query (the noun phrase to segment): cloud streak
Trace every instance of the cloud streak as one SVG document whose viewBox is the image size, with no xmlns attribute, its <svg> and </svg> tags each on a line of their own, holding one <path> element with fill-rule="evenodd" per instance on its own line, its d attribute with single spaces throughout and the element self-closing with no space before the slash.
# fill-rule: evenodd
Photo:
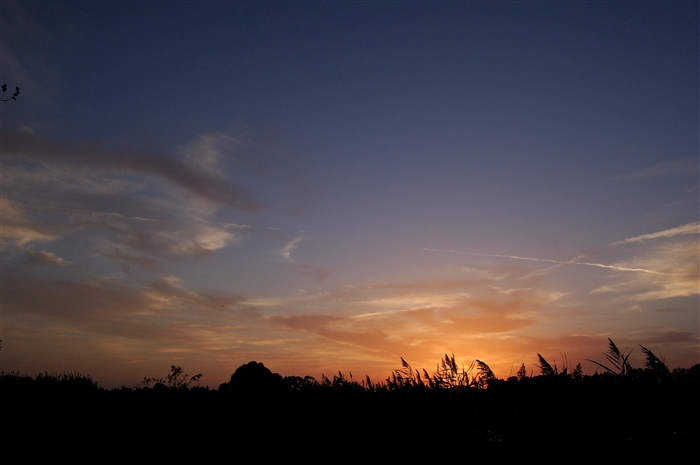
<svg viewBox="0 0 700 465">
<path fill-rule="evenodd" d="M 286 261 L 293 261 L 291 254 L 293 250 L 297 248 L 299 244 L 305 239 L 301 236 L 298 236 L 287 243 L 284 247 L 281 252 L 283 257 Z"/>
<path fill-rule="evenodd" d="M 151 150 L 138 150 L 127 148 L 108 148 L 97 142 L 79 144 L 66 142 L 53 141 L 43 137 L 30 130 L 11 130 L 3 133 L 2 146 L 3 155 L 16 158 L 50 164 L 67 163 L 99 169 L 108 169 L 129 172 L 151 173 L 159 176 L 187 190 L 212 202 L 233 207 L 244 211 L 253 212 L 262 208 L 245 188 L 228 180 L 217 170 L 215 149 L 221 149 L 232 140 L 221 134 L 205 135 L 201 145 L 206 147 L 199 151 L 189 152 L 187 157 L 177 156 L 163 151 Z M 203 155 L 201 161 L 195 157 L 198 153 Z"/>
<path fill-rule="evenodd" d="M 671 160 L 663 162 L 617 176 L 616 179 L 627 180 L 646 179 L 673 176 L 697 176 L 699 167 L 698 160 Z"/>
<path fill-rule="evenodd" d="M 28 251 L 27 256 L 28 261 L 31 265 L 38 266 L 67 266 L 68 264 L 63 258 L 53 253 L 44 251 Z"/>
<path fill-rule="evenodd" d="M 171 328 L 179 322 L 191 321 L 196 317 L 201 325 L 217 324 L 209 320 L 219 321 L 223 319 L 240 317 L 242 296 L 188 291 L 181 288 L 181 280 L 172 276 L 162 277 L 143 287 L 134 287 L 108 280 L 83 281 L 67 279 L 54 279 L 19 273 L 4 276 L 3 291 L 3 301 L 7 315 L 11 318 L 29 315 L 46 318 L 88 333 L 97 333 L 133 339 L 170 340 L 173 336 Z M 192 337 L 178 335 L 187 341 Z M 43 289 L 39 294 L 37 288 Z"/>
<path fill-rule="evenodd" d="M 313 277 L 320 281 L 322 281 L 331 274 L 331 272 L 321 267 L 317 267 L 302 263 L 301 263 L 291 257 L 292 253 L 299 245 L 299 244 L 305 240 L 303 236 L 298 236 L 288 242 L 281 250 L 281 254 L 285 261 L 293 265 L 294 269 L 302 275 Z"/>
<path fill-rule="evenodd" d="M 700 234 L 700 222 L 695 222 L 673 228 L 672 228 L 654 233 L 645 234 L 609 244 L 612 246 L 627 244 L 662 238 L 669 238 L 680 235 L 695 235 Z"/>
</svg>

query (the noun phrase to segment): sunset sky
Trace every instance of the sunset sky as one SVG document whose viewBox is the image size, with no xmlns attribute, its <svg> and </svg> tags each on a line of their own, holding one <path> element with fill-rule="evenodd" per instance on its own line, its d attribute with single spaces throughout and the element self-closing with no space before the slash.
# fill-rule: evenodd
<svg viewBox="0 0 700 465">
<path fill-rule="evenodd" d="M 340 371 L 381 381 L 400 365 L 400 357 L 431 372 L 446 352 L 467 366 L 478 357 L 503 378 L 515 373 L 522 363 L 537 373 L 538 352 L 550 362 L 580 364 L 592 375 L 609 339 L 632 350 L 633 366 L 643 365 L 640 343 L 675 368 L 700 363 L 699 6 L 696 2 L 14 2 L 1 1 L 1 83 L 22 89 L 16 101 L 0 102 L 2 166 L 0 202 L 2 230 L 0 368 L 32 376 L 43 371 L 88 373 L 103 387 L 133 386 L 146 376 L 164 376 L 174 363 L 190 374 L 203 373 L 202 384 L 217 388 L 239 365 L 255 359 L 281 375 L 332 375 Z"/>
</svg>

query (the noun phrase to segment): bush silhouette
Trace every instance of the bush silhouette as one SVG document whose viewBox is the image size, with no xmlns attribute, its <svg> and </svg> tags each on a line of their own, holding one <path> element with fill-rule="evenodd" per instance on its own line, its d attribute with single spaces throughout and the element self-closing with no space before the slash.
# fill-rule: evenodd
<svg viewBox="0 0 700 465">
<path fill-rule="evenodd" d="M 255 393 L 259 394 L 272 392 L 281 389 L 283 379 L 281 375 L 272 372 L 262 363 L 252 361 L 237 368 L 231 377 L 229 382 L 219 385 L 219 391 L 228 392 L 246 393 L 251 394 Z"/>
</svg>

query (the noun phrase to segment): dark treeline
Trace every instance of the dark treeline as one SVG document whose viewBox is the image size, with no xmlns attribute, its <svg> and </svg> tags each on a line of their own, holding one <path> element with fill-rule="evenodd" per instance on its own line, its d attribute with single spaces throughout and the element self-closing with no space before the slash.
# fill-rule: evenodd
<svg viewBox="0 0 700 465">
<path fill-rule="evenodd" d="M 585 376 L 579 368 L 559 367 L 540 356 L 539 374 L 528 376 L 523 366 L 516 376 L 499 380 L 485 362 L 477 360 L 467 368 L 457 366 L 454 356 L 445 356 L 433 374 L 413 369 L 406 361 L 385 380 L 377 383 L 368 378 L 357 380 L 342 373 L 317 380 L 311 377 L 280 376 L 255 361 L 241 366 L 217 390 L 199 386 L 200 375 L 190 377 L 175 365 L 165 378 L 146 378 L 135 388 L 103 390 L 90 377 L 75 373 L 59 375 L 41 374 L 33 378 L 15 373 L 1 374 L 3 438 L 65 447 L 87 445 L 117 452 L 159 450 L 170 446 L 198 448 L 204 451 L 258 449 L 267 457 L 313 456 L 313 462 L 333 461 L 334 457 L 378 455 L 404 457 L 440 456 L 497 457 L 503 455 L 554 459 L 556 454 L 594 453 L 622 458 L 641 457 L 652 451 L 676 457 L 695 450 L 699 438 L 700 366 L 671 370 L 645 347 L 646 366 L 634 369 L 628 362 L 629 353 L 620 352 L 611 340 L 605 362 L 596 362 L 601 372 Z"/>
</svg>

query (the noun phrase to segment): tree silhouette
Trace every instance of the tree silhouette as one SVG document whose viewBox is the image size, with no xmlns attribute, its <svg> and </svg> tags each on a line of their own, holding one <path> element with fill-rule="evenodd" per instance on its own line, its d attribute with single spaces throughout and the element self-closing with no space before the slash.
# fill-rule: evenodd
<svg viewBox="0 0 700 465">
<path fill-rule="evenodd" d="M 235 372 L 233 373 L 229 382 L 220 385 L 219 390 L 224 391 L 254 393 L 263 393 L 272 391 L 281 386 L 283 379 L 281 375 L 272 372 L 262 363 L 252 361 L 237 368 Z"/>
<path fill-rule="evenodd" d="M 15 92 L 13 93 L 11 97 L 5 98 L 4 97 L 7 91 L 7 86 L 8 85 L 4 84 L 1 87 L 2 93 L 0 96 L 0 101 L 5 102 L 5 101 L 14 100 L 16 101 L 16 97 L 20 94 L 20 89 L 18 86 L 15 88 Z"/>
</svg>

